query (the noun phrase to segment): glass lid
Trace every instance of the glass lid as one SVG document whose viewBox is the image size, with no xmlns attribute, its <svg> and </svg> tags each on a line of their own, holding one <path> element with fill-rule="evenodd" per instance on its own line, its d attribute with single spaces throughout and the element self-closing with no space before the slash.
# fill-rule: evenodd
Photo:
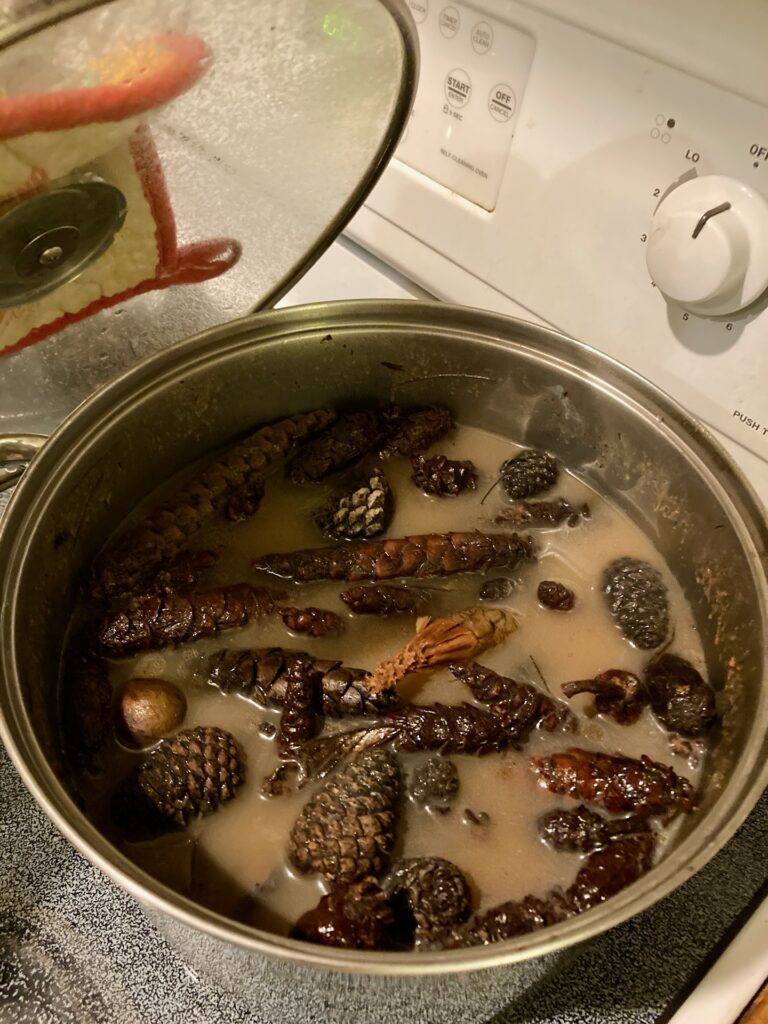
<svg viewBox="0 0 768 1024">
<path fill-rule="evenodd" d="M 62 0 L 0 0 L 0 430 L 48 432 L 82 398 L 139 358 L 199 330 L 272 304 L 300 278 L 354 215 L 393 152 L 411 107 L 417 76 L 417 35 L 402 0 Z"/>
</svg>

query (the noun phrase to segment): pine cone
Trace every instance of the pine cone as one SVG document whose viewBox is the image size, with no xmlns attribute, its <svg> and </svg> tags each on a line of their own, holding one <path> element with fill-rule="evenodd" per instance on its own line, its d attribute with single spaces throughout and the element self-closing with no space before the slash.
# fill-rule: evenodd
<svg viewBox="0 0 768 1024">
<path fill-rule="evenodd" d="M 427 494 L 441 496 L 456 495 L 468 489 L 475 489 L 477 476 L 474 464 L 470 461 L 454 461 L 441 454 L 427 458 L 419 454 L 411 457 L 413 472 L 412 476 L 413 482 Z"/>
<path fill-rule="evenodd" d="M 302 873 L 317 872 L 333 885 L 349 883 L 370 875 L 379 876 L 394 844 L 394 830 L 401 785 L 400 772 L 396 756 L 388 750 L 371 750 L 346 765 L 330 778 L 305 806 L 294 825 L 289 838 L 289 857 L 292 864 Z"/>
<path fill-rule="evenodd" d="M 635 882 L 652 867 L 656 838 L 652 831 L 614 839 L 602 848 L 591 853 L 578 873 L 574 882 L 566 891 L 565 895 L 572 913 L 582 913 L 602 903 Z"/>
<path fill-rule="evenodd" d="M 581 518 L 590 518 L 590 510 L 588 505 L 584 504 L 579 507 L 574 506 L 562 498 L 551 501 L 520 501 L 508 509 L 503 510 L 495 516 L 494 523 L 510 525 L 514 528 L 545 528 L 558 526 L 564 522 L 570 527 L 576 526 Z"/>
<path fill-rule="evenodd" d="M 669 623 L 667 589 L 659 572 L 647 562 L 634 558 L 626 557 L 613 562 L 604 572 L 603 582 L 609 608 L 626 638 L 641 649 L 650 649 L 660 646 L 668 635 Z"/>
<path fill-rule="evenodd" d="M 606 818 L 582 805 L 572 810 L 558 809 L 544 815 L 539 819 L 538 828 L 540 837 L 555 849 L 588 853 L 621 836 L 650 831 L 650 826 L 647 819 L 636 817 L 613 819 Z"/>
<path fill-rule="evenodd" d="M 487 710 L 468 703 L 448 706 L 436 703 L 431 705 L 406 705 L 387 714 L 385 720 L 399 731 L 392 737 L 397 749 L 407 752 L 430 751 L 439 751 L 444 754 L 464 753 L 481 755 L 502 750 L 514 743 L 516 739 L 515 733 L 509 729 L 507 721 L 493 710 Z"/>
<path fill-rule="evenodd" d="M 524 740 L 533 728 L 539 726 L 549 732 L 558 730 L 574 732 L 578 730 L 578 722 L 565 703 L 561 701 L 556 702 L 533 686 L 502 675 L 476 662 L 463 662 L 449 666 L 453 676 L 468 686 L 476 700 L 493 706 L 496 714 L 504 719 L 508 731 L 519 741 Z"/>
<path fill-rule="evenodd" d="M 322 701 L 322 711 L 326 716 L 337 717 L 344 715 L 377 715 L 397 702 L 395 691 L 373 692 L 368 685 L 369 674 L 366 670 L 348 667 L 337 661 L 314 658 L 305 652 L 287 650 L 280 647 L 246 650 L 221 650 L 210 657 L 208 664 L 208 681 L 226 693 L 237 692 L 266 706 L 273 705 L 282 706 L 285 702 L 288 677 L 299 662 L 301 671 L 313 680 L 318 704 Z"/>
<path fill-rule="evenodd" d="M 443 941 L 444 948 L 456 948 L 494 943 L 536 931 L 567 918 L 570 913 L 570 908 L 563 894 L 554 889 L 543 898 L 529 895 L 518 901 L 506 901 L 478 915 L 462 928 L 453 930 Z"/>
<path fill-rule="evenodd" d="M 378 444 L 384 433 L 384 415 L 376 410 L 365 410 L 342 416 L 328 429 L 302 446 L 293 458 L 289 466 L 289 476 L 294 483 L 301 484 L 317 482 L 360 459 Z"/>
<path fill-rule="evenodd" d="M 106 550 L 98 560 L 95 576 L 95 592 L 112 597 L 137 591 L 147 579 L 151 580 L 156 567 L 165 560 L 173 558 L 187 546 L 189 540 L 210 518 L 220 513 L 231 515 L 245 511 L 244 496 L 250 512 L 255 510 L 258 481 L 275 461 L 285 456 L 295 444 L 333 422 L 337 414 L 326 409 L 283 419 L 260 429 L 227 451 L 216 461 L 200 470 L 190 482 L 175 492 Z"/>
<path fill-rule="evenodd" d="M 423 949 L 439 944 L 441 935 L 450 929 L 462 925 L 471 914 L 471 894 L 465 877 L 458 867 L 449 861 L 438 857 L 423 857 L 403 860 L 394 865 L 383 886 L 396 910 L 396 916 L 406 919 L 405 924 L 413 922 L 408 931 L 413 931 L 414 947 Z M 405 913 L 397 914 L 401 906 Z"/>
<path fill-rule="evenodd" d="M 535 558 L 535 548 L 530 537 L 516 534 L 490 534 L 475 531 L 420 535 L 376 541 L 361 541 L 283 553 L 264 554 L 254 564 L 254 568 L 303 582 L 311 582 L 328 579 L 355 582 L 365 580 L 387 580 L 402 577 L 423 578 L 469 572 L 482 572 L 490 568 L 503 567 L 514 568 L 524 560 Z"/>
<path fill-rule="evenodd" d="M 335 613 L 329 610 L 312 607 L 300 608 L 291 606 L 280 608 L 280 615 L 286 627 L 293 632 L 307 634 L 313 637 L 321 637 L 331 633 L 339 633 L 343 631 L 344 624 L 341 618 Z"/>
<path fill-rule="evenodd" d="M 677 775 L 673 769 L 644 755 L 638 759 L 575 748 L 565 751 L 532 759 L 531 763 L 543 786 L 553 793 L 571 797 L 597 805 L 612 813 L 627 812 L 643 816 L 661 815 L 674 810 L 692 811 L 694 804 L 694 792 L 691 783 L 686 779 Z"/>
<path fill-rule="evenodd" d="M 314 514 L 315 522 L 322 533 L 332 539 L 340 540 L 371 539 L 383 533 L 391 521 L 394 509 L 394 503 L 390 486 L 383 473 L 375 472 L 360 486 L 333 497 Z"/>
<path fill-rule="evenodd" d="M 131 600 L 126 608 L 107 615 L 100 624 L 99 641 L 104 651 L 113 656 L 129 655 L 139 650 L 155 649 L 193 641 L 203 637 L 212 636 L 223 630 L 239 627 L 274 611 L 276 598 L 280 596 L 277 592 L 241 583 L 204 591 L 142 595 Z"/>
<path fill-rule="evenodd" d="M 138 781 L 140 789 L 163 817 L 185 827 L 194 816 L 212 813 L 223 803 L 234 797 L 245 776 L 245 766 L 237 744 L 231 734 L 217 727 L 199 727 L 194 729 L 181 731 L 171 739 L 163 740 L 149 754 L 139 770 Z"/>
<path fill-rule="evenodd" d="M 429 758 L 413 771 L 410 782 L 410 793 L 417 804 L 436 809 L 443 813 L 448 811 L 458 792 L 459 786 L 459 776 L 455 763 L 446 757 L 436 756 Z"/>
<path fill-rule="evenodd" d="M 323 896 L 317 906 L 300 917 L 291 931 L 290 937 L 329 946 L 344 948 L 372 950 L 382 947 L 388 930 L 394 922 L 394 916 L 386 894 L 381 890 L 375 880 L 369 877 L 357 882 L 335 888 L 330 894 Z"/>
<path fill-rule="evenodd" d="M 340 599 L 356 614 L 364 614 L 386 616 L 397 614 L 416 614 L 423 610 L 429 599 L 426 591 L 382 584 L 370 586 L 358 586 L 350 588 L 339 595 Z"/>
<path fill-rule="evenodd" d="M 543 493 L 555 484 L 559 477 L 559 468 L 553 457 L 545 452 L 528 448 L 516 456 L 504 462 L 500 470 L 502 486 L 509 497 L 515 500 L 531 497 Z"/>
<path fill-rule="evenodd" d="M 434 406 L 413 412 L 399 421 L 394 432 L 389 437 L 381 453 L 385 457 L 396 455 L 409 457 L 430 447 L 454 428 L 454 422 L 451 413 L 446 409 Z"/>
<path fill-rule="evenodd" d="M 540 603 L 545 607 L 554 610 L 570 611 L 574 608 L 575 598 L 573 591 L 557 581 L 546 580 L 539 583 L 537 590 L 537 596 Z"/>
<path fill-rule="evenodd" d="M 687 660 L 672 654 L 666 653 L 652 659 L 645 671 L 645 678 L 653 712 L 667 729 L 692 738 L 702 738 L 718 720 L 714 690 Z"/>
</svg>

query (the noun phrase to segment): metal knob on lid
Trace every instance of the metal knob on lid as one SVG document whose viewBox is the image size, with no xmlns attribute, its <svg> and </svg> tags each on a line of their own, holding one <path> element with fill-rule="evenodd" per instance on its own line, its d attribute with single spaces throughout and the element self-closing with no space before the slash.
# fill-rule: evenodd
<svg viewBox="0 0 768 1024">
<path fill-rule="evenodd" d="M 23 201 L 0 217 L 0 308 L 7 308 L 31 302 L 47 294 L 76 277 L 111 245 L 126 216 L 126 201 L 122 193 L 112 185 L 95 181 L 75 184 L 52 190 Z"/>
</svg>

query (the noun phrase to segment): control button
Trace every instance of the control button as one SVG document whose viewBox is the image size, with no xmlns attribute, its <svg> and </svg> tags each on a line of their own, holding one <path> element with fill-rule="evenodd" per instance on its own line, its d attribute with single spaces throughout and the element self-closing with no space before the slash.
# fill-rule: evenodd
<svg viewBox="0 0 768 1024">
<path fill-rule="evenodd" d="M 472 46 L 476 53 L 483 55 L 489 52 L 492 46 L 494 37 L 493 29 L 490 24 L 484 21 L 480 21 L 473 26 L 471 33 L 471 40 Z"/>
<path fill-rule="evenodd" d="M 439 16 L 439 27 L 442 35 L 446 38 L 453 38 L 459 30 L 460 26 L 460 15 L 458 10 L 452 6 L 448 6 L 443 9 Z"/>
<path fill-rule="evenodd" d="M 743 183 L 722 176 L 712 175 L 689 180 L 677 187 L 664 198 L 655 212 L 647 240 L 646 261 L 652 280 L 666 297 L 694 313 L 717 316 L 735 312 L 754 302 L 768 287 L 768 204 L 762 196 Z"/>
<path fill-rule="evenodd" d="M 415 22 L 420 23 L 424 21 L 427 16 L 428 10 L 428 0 L 407 0 Z"/>
<path fill-rule="evenodd" d="M 445 81 L 445 95 L 451 105 L 458 108 L 464 107 L 469 101 L 471 94 L 471 81 L 467 72 L 460 68 L 455 68 L 447 74 Z"/>
<path fill-rule="evenodd" d="M 508 122 L 516 110 L 516 98 L 511 86 L 502 83 L 493 87 L 489 94 L 488 103 L 488 109 L 496 121 L 503 122 Z"/>
</svg>

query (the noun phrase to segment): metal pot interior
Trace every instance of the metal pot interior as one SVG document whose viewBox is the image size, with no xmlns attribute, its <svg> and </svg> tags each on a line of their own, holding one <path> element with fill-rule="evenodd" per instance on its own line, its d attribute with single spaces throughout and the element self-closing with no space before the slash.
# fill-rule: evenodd
<svg viewBox="0 0 768 1024">
<path fill-rule="evenodd" d="M 722 451 L 678 407 L 645 381 L 596 353 L 553 332 L 507 318 L 437 304 L 360 302 L 309 306 L 262 314 L 197 336 L 144 362 L 81 406 L 46 445 L 16 493 L 0 532 L 0 564 L 4 564 L 0 706 L 4 737 L 28 786 L 57 824 L 89 858 L 155 910 L 249 950 L 336 969 L 399 974 L 447 972 L 523 959 L 571 944 L 637 913 L 686 879 L 724 843 L 748 813 L 764 785 L 768 735 L 768 697 L 763 686 L 766 651 L 765 527 L 756 500 Z M 622 507 L 651 535 L 685 589 L 703 638 L 710 678 L 719 690 L 724 719 L 722 734 L 707 764 L 702 804 L 653 871 L 629 890 L 581 918 L 498 946 L 440 954 L 380 956 L 307 946 L 232 923 L 167 890 L 135 867 L 94 830 L 68 795 L 62 771 L 55 715 L 55 696 L 64 632 L 83 572 L 128 511 L 175 472 L 265 421 L 322 405 L 342 405 L 387 397 L 406 403 L 445 403 L 461 421 L 552 451 L 563 463 Z"/>
</svg>

